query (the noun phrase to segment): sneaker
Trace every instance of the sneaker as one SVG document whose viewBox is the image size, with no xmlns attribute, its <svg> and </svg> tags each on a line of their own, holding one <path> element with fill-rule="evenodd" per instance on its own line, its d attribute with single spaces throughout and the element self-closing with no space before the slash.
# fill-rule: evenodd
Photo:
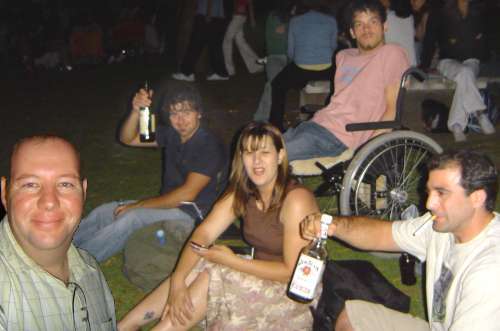
<svg viewBox="0 0 500 331">
<path fill-rule="evenodd" d="M 456 143 L 457 142 L 462 142 L 466 141 L 466 137 L 464 133 L 463 134 L 463 129 L 458 125 L 454 125 L 451 129 L 451 131 L 453 134 Z"/>
<path fill-rule="evenodd" d="M 173 73 L 171 77 L 174 79 L 182 81 L 192 82 L 196 81 L 195 80 L 194 74 L 186 75 L 180 72 L 178 73 Z"/>
<path fill-rule="evenodd" d="M 266 65 L 267 63 L 267 57 L 262 57 L 264 58 L 258 58 L 256 61 L 257 64 L 262 65 Z"/>
<path fill-rule="evenodd" d="M 227 76 L 221 76 L 216 73 L 211 74 L 213 75 L 207 76 L 206 80 L 207 79 L 209 81 L 222 81 L 229 80 L 229 77 Z"/>
<path fill-rule="evenodd" d="M 495 132 L 495 127 L 494 127 L 489 119 L 486 114 L 483 113 L 478 116 L 478 122 L 480 126 L 483 133 L 487 135 L 494 134 Z"/>
</svg>

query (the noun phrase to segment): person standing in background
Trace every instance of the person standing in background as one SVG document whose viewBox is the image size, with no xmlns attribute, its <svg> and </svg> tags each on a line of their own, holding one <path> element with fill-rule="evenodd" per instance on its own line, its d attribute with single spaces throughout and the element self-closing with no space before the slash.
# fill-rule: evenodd
<svg viewBox="0 0 500 331">
<path fill-rule="evenodd" d="M 226 31 L 223 42 L 223 52 L 226 69 L 229 76 L 235 75 L 235 69 L 233 57 L 233 42 L 235 42 L 241 56 L 244 61 L 247 68 L 250 73 L 255 73 L 263 71 L 263 66 L 257 62 L 258 57 L 246 40 L 244 36 L 244 25 L 248 18 L 253 29 L 256 25 L 253 7 L 253 0 L 235 0 L 235 8 L 233 17 Z"/>
<path fill-rule="evenodd" d="M 407 52 L 408 58 L 411 66 L 416 66 L 415 35 L 415 29 L 410 0 L 383 0 L 382 3 L 387 9 L 387 28 L 384 33 L 386 43 L 394 43 L 403 47 Z"/>
<path fill-rule="evenodd" d="M 222 43 L 226 28 L 227 23 L 225 13 L 223 0 L 197 0 L 196 14 L 188 47 L 181 64 L 180 71 L 172 74 L 173 79 L 191 82 L 195 81 L 194 71 L 196 63 L 201 55 L 203 50 L 207 45 L 210 62 L 213 73 L 205 78 L 208 80 L 229 80 L 225 66 L 222 50 Z"/>
<path fill-rule="evenodd" d="M 289 0 L 278 0 L 276 7 L 268 16 L 266 21 L 265 32 L 266 49 L 267 55 L 265 59 L 266 80 L 263 93 L 253 119 L 256 121 L 264 121 L 268 120 L 271 107 L 271 96 L 272 90 L 271 83 L 278 73 L 281 72 L 288 62 L 287 53 L 288 24 L 294 8 L 293 2 Z"/>
</svg>

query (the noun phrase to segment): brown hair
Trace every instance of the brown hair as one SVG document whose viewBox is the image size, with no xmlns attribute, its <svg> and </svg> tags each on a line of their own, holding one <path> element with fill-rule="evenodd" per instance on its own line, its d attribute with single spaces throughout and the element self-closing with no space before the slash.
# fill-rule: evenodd
<svg viewBox="0 0 500 331">
<path fill-rule="evenodd" d="M 284 156 L 282 161 L 278 166 L 278 173 L 268 210 L 279 209 L 285 197 L 285 190 L 291 178 L 288 164 L 288 160 L 282 135 L 278 129 L 270 124 L 262 122 L 251 122 L 243 128 L 237 142 L 232 164 L 228 188 L 225 193 L 224 197 L 234 193 L 233 211 L 237 217 L 246 215 L 246 204 L 251 197 L 255 197 L 256 200 L 261 200 L 260 194 L 257 188 L 249 178 L 244 168 L 242 157 L 243 152 L 250 150 L 251 151 L 259 150 L 267 136 L 273 144 L 277 151 L 284 150 Z"/>
<path fill-rule="evenodd" d="M 495 206 L 498 189 L 498 172 L 494 164 L 486 154 L 471 150 L 465 149 L 459 150 L 451 150 L 435 156 L 430 160 L 428 166 L 429 172 L 435 170 L 439 170 L 456 167 L 460 170 L 461 177 L 460 184 L 468 195 L 477 190 L 485 190 L 487 197 L 485 203 L 485 209 L 491 212 L 495 210 Z"/>
</svg>

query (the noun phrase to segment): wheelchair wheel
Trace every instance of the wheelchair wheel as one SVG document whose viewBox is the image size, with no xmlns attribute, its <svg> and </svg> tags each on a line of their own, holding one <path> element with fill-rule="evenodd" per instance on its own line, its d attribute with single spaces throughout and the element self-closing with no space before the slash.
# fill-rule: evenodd
<svg viewBox="0 0 500 331">
<path fill-rule="evenodd" d="M 343 188 L 340 194 L 339 208 L 342 215 L 363 215 L 392 220 L 399 219 L 401 212 L 410 205 L 413 204 L 421 210 L 425 207 L 425 183 L 427 179 L 426 162 L 435 154 L 442 153 L 442 148 L 432 139 L 422 134 L 411 131 L 396 131 L 378 136 L 363 146 L 351 161 L 343 178 Z"/>
</svg>

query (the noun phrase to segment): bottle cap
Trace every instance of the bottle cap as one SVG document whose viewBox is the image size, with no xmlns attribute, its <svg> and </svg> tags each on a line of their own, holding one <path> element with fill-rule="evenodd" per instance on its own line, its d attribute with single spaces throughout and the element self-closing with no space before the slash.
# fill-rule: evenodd
<svg viewBox="0 0 500 331">
<path fill-rule="evenodd" d="M 321 216 L 321 220 L 319 221 L 323 224 L 327 224 L 328 225 L 332 223 L 333 217 L 330 215 L 326 214 L 322 214 Z"/>
</svg>

